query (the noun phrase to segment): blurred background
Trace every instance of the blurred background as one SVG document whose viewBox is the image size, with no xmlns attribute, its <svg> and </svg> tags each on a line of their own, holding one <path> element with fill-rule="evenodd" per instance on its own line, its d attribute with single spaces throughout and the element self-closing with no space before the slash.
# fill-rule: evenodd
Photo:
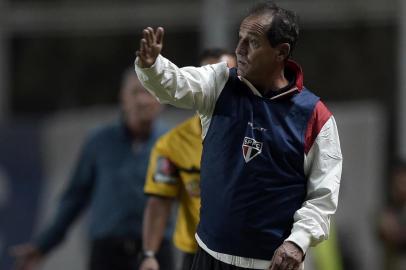
<svg viewBox="0 0 406 270">
<path fill-rule="evenodd" d="M 8 247 L 29 240 L 50 218 L 87 132 L 94 127 L 118 117 L 117 98 L 122 71 L 133 64 L 142 29 L 147 26 L 164 26 L 166 31 L 163 54 L 179 66 L 198 65 L 198 56 L 202 49 L 209 47 L 222 47 L 234 50 L 237 41 L 239 22 L 253 2 L 244 0 L 126 0 L 0 0 L 0 269 L 11 269 L 12 259 L 8 254 Z M 278 4 L 299 13 L 302 28 L 294 59 L 301 64 L 305 75 L 305 85 L 321 97 L 334 113 L 339 127 L 344 163 L 339 209 L 335 219 L 344 269 L 389 269 L 387 249 L 378 232 L 379 217 L 389 201 L 391 169 L 395 161 L 406 160 L 406 11 L 406 0 L 279 0 Z M 86 241 L 86 216 L 74 226 L 66 242 L 45 262 L 44 269 L 85 269 Z M 173 126 L 194 113 L 167 107 L 161 117 L 168 126 Z"/>
</svg>

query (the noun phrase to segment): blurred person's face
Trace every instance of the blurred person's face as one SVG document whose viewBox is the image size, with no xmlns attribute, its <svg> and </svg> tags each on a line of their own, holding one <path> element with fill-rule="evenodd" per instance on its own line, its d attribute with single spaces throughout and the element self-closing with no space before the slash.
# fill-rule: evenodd
<svg viewBox="0 0 406 270">
<path fill-rule="evenodd" d="M 282 51 L 282 47 L 280 45 L 272 47 L 267 37 L 266 33 L 272 21 L 272 17 L 268 15 L 256 15 L 254 16 L 248 16 L 242 21 L 239 32 L 239 41 L 236 50 L 238 75 L 242 76 L 252 83 L 261 85 L 268 80 L 270 75 L 273 74 L 286 58 L 286 55 L 281 55 Z"/>
<path fill-rule="evenodd" d="M 200 63 L 201 66 L 215 64 L 219 62 L 220 60 L 219 58 L 213 57 L 206 57 L 208 58 L 203 59 Z"/>
<path fill-rule="evenodd" d="M 234 56 L 227 54 L 220 56 L 220 62 L 226 62 L 228 67 L 231 68 L 236 67 L 237 65 L 236 58 Z"/>
<path fill-rule="evenodd" d="M 223 54 L 225 55 L 221 55 L 219 58 L 213 57 L 209 57 L 202 60 L 200 64 L 202 66 L 206 65 L 219 63 L 222 62 L 226 62 L 229 68 L 236 67 L 236 59 L 234 56 L 227 54 Z"/>
<path fill-rule="evenodd" d="M 128 128 L 134 133 L 149 133 L 152 125 L 161 110 L 161 106 L 154 97 L 145 90 L 135 75 L 131 75 L 127 77 L 127 78 L 121 90 L 121 105 L 125 123 Z"/>
</svg>

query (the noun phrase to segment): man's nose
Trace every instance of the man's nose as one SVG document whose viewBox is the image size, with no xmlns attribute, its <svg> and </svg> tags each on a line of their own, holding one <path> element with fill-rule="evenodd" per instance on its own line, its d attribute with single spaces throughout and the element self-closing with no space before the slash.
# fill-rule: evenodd
<svg viewBox="0 0 406 270">
<path fill-rule="evenodd" d="M 243 42 L 239 42 L 235 51 L 236 55 L 246 55 L 246 50 L 247 52 L 245 44 Z"/>
</svg>

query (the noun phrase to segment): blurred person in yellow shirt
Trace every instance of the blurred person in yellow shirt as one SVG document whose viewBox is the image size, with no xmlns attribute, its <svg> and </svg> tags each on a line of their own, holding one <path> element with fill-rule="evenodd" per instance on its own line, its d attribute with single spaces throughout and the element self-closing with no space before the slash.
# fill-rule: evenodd
<svg viewBox="0 0 406 270">
<path fill-rule="evenodd" d="M 163 238 L 167 222 L 169 218 L 174 200 L 178 202 L 178 209 L 176 225 L 173 240 L 174 244 L 182 252 L 182 269 L 190 269 L 194 255 L 197 250 L 197 243 L 194 237 L 199 220 L 200 198 L 200 164 L 202 151 L 201 124 L 197 115 L 182 123 L 161 137 L 152 149 L 144 192 L 149 196 L 144 213 L 143 236 L 143 257 L 140 270 L 158 270 L 160 267 L 155 257 L 157 251 Z M 236 65 L 235 55 L 221 49 L 208 49 L 203 52 L 200 58 L 200 65 L 207 65 L 225 61 L 230 68 Z"/>
</svg>

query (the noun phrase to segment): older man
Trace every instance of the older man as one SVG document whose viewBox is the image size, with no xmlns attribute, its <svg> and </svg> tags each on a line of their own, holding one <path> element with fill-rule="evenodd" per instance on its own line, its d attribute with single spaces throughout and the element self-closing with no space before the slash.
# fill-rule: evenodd
<svg viewBox="0 0 406 270">
<path fill-rule="evenodd" d="M 135 68 L 144 86 L 162 102 L 185 108 L 195 109 L 200 115 L 204 140 L 201 168 L 201 203 L 200 222 L 195 236 L 200 248 L 195 258 L 192 269 L 260 269 L 283 270 L 300 269 L 307 249 L 328 237 L 330 216 L 336 211 L 341 174 L 342 158 L 336 124 L 333 116 L 317 96 L 304 87 L 301 68 L 290 57 L 297 41 L 299 31 L 296 16 L 293 12 L 280 8 L 271 2 L 265 2 L 254 7 L 240 25 L 239 40 L 236 50 L 238 69 L 228 69 L 224 63 L 197 68 L 189 67 L 179 68 L 160 54 L 163 44 L 163 28 L 146 28 L 143 32 Z"/>
<path fill-rule="evenodd" d="M 83 146 L 77 165 L 63 194 L 52 222 L 30 243 L 14 247 L 13 252 L 17 259 L 17 270 L 33 270 L 57 245 L 62 242 L 72 224 L 86 208 L 90 208 L 90 224 L 89 231 L 91 242 L 89 269 L 94 270 L 129 270 L 136 269 L 137 265 L 138 255 L 142 248 L 142 222 L 144 205 L 146 200 L 143 190 L 150 152 L 155 141 L 164 131 L 154 123 L 160 111 L 160 105 L 141 85 L 134 71 L 128 70 L 124 73 L 120 96 L 122 116 L 116 121 L 92 132 Z M 172 261 L 170 247 L 170 233 L 167 233 L 163 246 L 163 256 L 158 255 L 162 265 L 171 270 Z"/>
</svg>

